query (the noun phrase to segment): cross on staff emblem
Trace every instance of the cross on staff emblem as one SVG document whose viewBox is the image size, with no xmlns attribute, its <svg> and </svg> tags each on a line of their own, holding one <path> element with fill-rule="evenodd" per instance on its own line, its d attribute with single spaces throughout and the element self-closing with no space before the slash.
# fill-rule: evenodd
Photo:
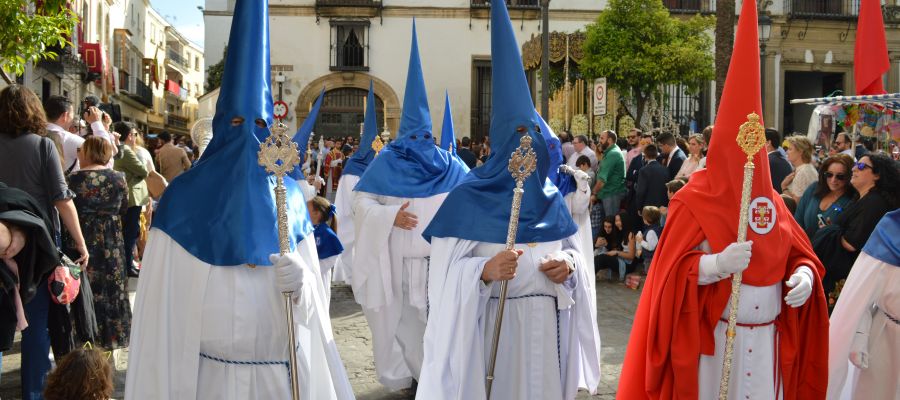
<svg viewBox="0 0 900 400">
<path fill-rule="evenodd" d="M 271 134 L 264 142 L 260 143 L 260 149 L 258 153 L 259 165 L 264 167 L 268 173 L 275 175 L 276 179 L 275 193 L 276 197 L 277 217 L 279 244 L 279 251 L 282 256 L 290 250 L 290 242 L 288 230 L 288 219 L 286 205 L 286 189 L 284 183 L 284 176 L 299 164 L 298 146 L 287 133 L 287 127 L 280 121 L 271 130 Z M 291 302 L 292 292 L 285 292 L 283 295 L 289 342 L 288 349 L 290 364 L 290 372 L 292 400 L 300 400 L 298 370 L 298 364 L 295 349 L 296 340 L 294 330 L 293 308 Z"/>
<path fill-rule="evenodd" d="M 513 250 L 515 245 L 522 199 L 524 192 L 524 181 L 535 171 L 537 163 L 536 154 L 532 147 L 532 138 L 526 134 L 520 140 L 520 146 L 513 151 L 510 158 L 508 169 L 516 183 L 513 193 L 513 198 L 506 242 L 506 250 Z M 486 387 L 487 399 L 491 399 L 491 389 L 493 381 L 504 309 L 508 288 L 508 281 L 503 280 L 500 285 L 500 294 L 491 350 L 491 358 L 486 380 Z"/>
<path fill-rule="evenodd" d="M 753 209 L 753 221 L 757 226 L 759 228 L 766 228 L 771 220 L 769 207 L 765 204 L 761 204 Z"/>
</svg>

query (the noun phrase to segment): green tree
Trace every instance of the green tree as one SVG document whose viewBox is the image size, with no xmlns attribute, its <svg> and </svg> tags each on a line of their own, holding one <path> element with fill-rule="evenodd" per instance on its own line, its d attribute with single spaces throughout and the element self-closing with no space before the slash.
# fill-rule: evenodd
<svg viewBox="0 0 900 400">
<path fill-rule="evenodd" d="M 77 20 L 75 13 L 67 7 L 65 0 L 0 0 L 0 74 L 7 83 L 13 83 L 7 72 L 17 75 L 23 74 L 27 64 L 46 59 L 55 59 L 58 55 L 53 49 L 72 44 L 68 39 Z"/>
<path fill-rule="evenodd" d="M 694 16 L 688 19 L 672 18 L 660 0 L 610 0 L 605 10 L 601 12 L 595 23 L 588 25 L 585 46 L 585 57 L 580 69 L 590 78 L 606 77 L 609 83 L 620 95 L 626 114 L 636 121 L 636 125 L 646 128 L 650 125 L 646 107 L 650 97 L 658 94 L 663 84 L 683 84 L 693 91 L 698 91 L 702 84 L 712 79 L 714 75 L 713 40 L 711 33 L 716 20 L 711 17 Z"/>
<path fill-rule="evenodd" d="M 716 5 L 715 50 L 715 56 L 716 104 L 719 104 L 726 79 L 733 48 L 735 31 L 736 18 L 735 11 L 736 7 L 735 0 L 717 0 Z"/>
<path fill-rule="evenodd" d="M 217 63 L 209 66 L 206 70 L 207 78 L 205 87 L 207 93 L 216 89 L 220 87 L 224 72 L 226 55 L 227 55 L 227 45 L 223 50 L 223 55 L 221 60 Z"/>
</svg>

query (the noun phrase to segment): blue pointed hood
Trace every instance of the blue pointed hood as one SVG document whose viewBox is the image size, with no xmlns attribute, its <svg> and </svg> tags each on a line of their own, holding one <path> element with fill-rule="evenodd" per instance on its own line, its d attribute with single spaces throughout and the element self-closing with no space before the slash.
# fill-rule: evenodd
<svg viewBox="0 0 900 400">
<path fill-rule="evenodd" d="M 457 153 L 454 125 L 452 119 L 452 111 L 450 103 L 449 95 L 445 90 L 445 106 L 441 136 L 441 141 L 440 148 L 448 151 L 451 155 L 452 159 L 456 162 L 468 173 L 469 169 L 468 165 L 461 159 Z"/>
<path fill-rule="evenodd" d="M 441 141 L 440 148 L 446 150 L 455 156 L 457 154 L 454 125 L 453 125 L 451 105 L 449 97 L 449 93 L 445 91 L 445 104 L 442 128 L 441 133 Z"/>
<path fill-rule="evenodd" d="M 900 244 L 897 239 L 900 235 L 900 210 L 895 210 L 886 214 L 877 225 L 864 247 L 862 251 L 875 258 L 895 267 L 900 267 Z"/>
<path fill-rule="evenodd" d="M 325 93 L 325 88 L 323 87 L 318 97 L 314 103 L 307 117 L 294 135 L 293 140 L 298 146 L 298 150 L 300 157 L 300 162 L 289 175 L 291 177 L 296 180 L 305 180 L 305 175 L 302 170 L 302 166 L 305 161 L 306 153 L 309 139 L 311 135 L 317 119 Z"/>
<path fill-rule="evenodd" d="M 245 264 L 269 265 L 268 254 L 279 252 L 276 209 L 273 191 L 276 181 L 258 164 L 259 143 L 268 137 L 273 120 L 270 74 L 268 7 L 267 0 L 238 0 L 235 7 L 221 88 L 213 121 L 213 139 L 195 166 L 172 181 L 161 200 L 152 225 L 163 231 L 191 254 L 202 261 L 217 266 L 229 266 Z M 313 231 L 303 198 L 296 181 L 286 176 L 290 243 L 292 248 Z M 265 121 L 266 128 L 257 127 L 256 120 Z M 231 126 L 236 117 L 242 118 L 243 122 Z"/>
<path fill-rule="evenodd" d="M 397 138 L 384 148 L 368 167 L 354 190 L 380 195 L 408 198 L 424 198 L 448 192 L 460 182 L 467 172 L 459 163 L 455 161 L 450 153 L 437 147 L 432 132 L 432 125 L 418 48 L 415 21 L 413 21 L 409 64 L 400 125 Z"/>
<path fill-rule="evenodd" d="M 365 114 L 364 119 L 363 134 L 361 138 L 358 150 L 346 161 L 342 174 L 349 175 L 362 176 L 365 171 L 375 156 L 375 152 L 372 148 L 372 144 L 377 134 L 377 118 L 373 84 L 370 80 L 370 87 L 367 97 Z"/>
<path fill-rule="evenodd" d="M 546 177 L 550 166 L 550 156 L 530 94 L 516 40 L 505 2 L 496 0 L 491 7 L 492 103 L 492 115 L 490 133 L 493 156 L 483 165 L 470 171 L 465 180 L 450 193 L 423 235 L 428 241 L 432 237 L 451 237 L 491 243 L 505 243 L 515 182 L 508 171 L 509 157 L 518 146 L 523 135 L 531 136 L 533 149 L 537 156 L 537 168 L 525 181 L 516 243 L 545 242 L 559 240 L 575 234 L 577 228 L 558 190 Z"/>
<path fill-rule="evenodd" d="M 537 113 L 537 117 L 542 134 L 547 144 L 550 161 L 550 165 L 548 171 L 548 178 L 557 188 L 563 197 L 573 192 L 577 189 L 577 184 L 573 176 L 559 172 L 559 167 L 565 163 L 565 159 L 563 154 L 560 140 L 542 117 Z"/>
</svg>

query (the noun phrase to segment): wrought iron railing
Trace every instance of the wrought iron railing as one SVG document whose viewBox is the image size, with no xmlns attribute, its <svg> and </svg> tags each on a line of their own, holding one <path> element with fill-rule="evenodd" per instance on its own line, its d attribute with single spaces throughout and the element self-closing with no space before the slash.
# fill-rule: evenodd
<svg viewBox="0 0 900 400">
<path fill-rule="evenodd" d="M 860 0 L 793 0 L 785 2 L 786 13 L 792 17 L 797 18 L 828 19 L 855 19 L 859 13 Z"/>
<path fill-rule="evenodd" d="M 175 49 L 169 48 L 167 51 L 167 58 L 174 63 L 179 66 L 186 68 L 190 68 L 189 62 L 185 59 L 181 53 Z"/>
<path fill-rule="evenodd" d="M 149 108 L 153 108 L 153 94 L 152 90 L 149 86 L 139 79 L 134 78 L 134 88 L 132 97 L 137 101 L 143 105 Z"/>
<path fill-rule="evenodd" d="M 381 0 L 316 0 L 316 7 L 321 7 L 380 7 L 382 3 Z"/>
<path fill-rule="evenodd" d="M 507 8 L 514 9 L 540 9 L 540 4 L 539 0 L 506 0 Z M 471 7 L 476 8 L 489 8 L 491 0 L 471 0 Z"/>
<path fill-rule="evenodd" d="M 189 122 L 188 118 L 176 115 L 169 114 L 167 117 L 167 126 L 174 128 L 187 129 L 188 122 Z"/>
<path fill-rule="evenodd" d="M 687 14 L 706 13 L 714 13 L 716 10 L 716 0 L 663 0 L 664 5 L 668 8 L 671 13 Z"/>
</svg>

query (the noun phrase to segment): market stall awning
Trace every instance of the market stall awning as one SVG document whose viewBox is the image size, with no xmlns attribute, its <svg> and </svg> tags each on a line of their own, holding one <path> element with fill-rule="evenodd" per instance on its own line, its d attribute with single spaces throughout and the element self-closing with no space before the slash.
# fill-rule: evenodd
<svg viewBox="0 0 900 400">
<path fill-rule="evenodd" d="M 873 105 L 882 106 L 895 111 L 900 111 L 900 93 L 891 93 L 893 94 L 873 95 L 849 96 L 841 96 L 825 97 L 802 99 L 794 99 L 789 102 L 792 104 L 828 105 Z"/>
</svg>

